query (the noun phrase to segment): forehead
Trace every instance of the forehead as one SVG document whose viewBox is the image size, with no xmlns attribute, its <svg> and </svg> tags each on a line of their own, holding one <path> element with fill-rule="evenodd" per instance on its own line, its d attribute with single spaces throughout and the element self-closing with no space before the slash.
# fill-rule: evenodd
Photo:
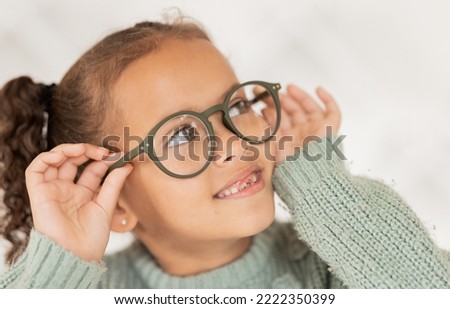
<svg viewBox="0 0 450 309">
<path fill-rule="evenodd" d="M 173 40 L 165 42 L 156 50 L 132 63 L 123 71 L 116 84 L 113 91 L 114 100 L 123 121 L 122 125 L 130 127 L 130 131 L 141 136 L 146 135 L 152 127 L 165 117 L 175 112 L 183 110 L 194 110 L 201 111 L 214 104 L 218 103 L 224 93 L 233 85 L 237 83 L 237 79 L 229 63 L 223 56 L 210 42 L 200 39 L 192 40 Z"/>
</svg>

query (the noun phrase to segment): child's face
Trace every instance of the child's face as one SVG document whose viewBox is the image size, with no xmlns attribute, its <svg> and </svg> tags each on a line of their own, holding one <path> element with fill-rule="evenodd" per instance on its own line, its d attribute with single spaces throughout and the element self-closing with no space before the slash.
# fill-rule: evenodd
<svg viewBox="0 0 450 309">
<path fill-rule="evenodd" d="M 251 162 L 239 159 L 245 152 L 245 145 L 233 141 L 231 149 L 219 151 L 218 155 L 202 173 L 192 178 L 182 179 L 172 177 L 162 172 L 145 154 L 131 161 L 134 167 L 133 171 L 126 181 L 120 198 L 119 205 L 130 210 L 138 221 L 135 231 L 141 239 L 151 241 L 167 241 L 183 243 L 238 238 L 253 235 L 266 228 L 273 221 L 274 215 L 273 191 L 271 178 L 275 162 L 264 156 L 262 149 L 269 144 L 253 145 L 260 148 L 260 156 Z M 223 100 L 222 95 L 239 82 L 228 62 L 210 42 L 198 40 L 174 40 L 166 42 L 160 48 L 148 55 L 134 62 L 123 72 L 114 89 L 114 97 L 123 116 L 123 126 L 129 127 L 130 136 L 137 136 L 144 138 L 155 125 L 167 116 L 179 111 L 193 110 L 201 112 Z M 254 180 L 251 170 L 262 171 L 256 174 L 258 181 L 240 193 L 223 198 L 217 196 L 234 177 L 245 171 L 250 175 L 244 179 Z M 210 116 L 209 120 L 213 126 L 215 135 L 225 142 L 230 138 L 237 139 L 221 122 L 222 113 L 218 112 Z M 128 150 L 136 146 L 135 142 Z"/>
</svg>

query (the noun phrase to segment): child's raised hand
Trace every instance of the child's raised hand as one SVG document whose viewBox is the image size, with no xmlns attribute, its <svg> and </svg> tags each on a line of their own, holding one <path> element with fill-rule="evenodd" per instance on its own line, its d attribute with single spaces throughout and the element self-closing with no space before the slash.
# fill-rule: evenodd
<svg viewBox="0 0 450 309">
<path fill-rule="evenodd" d="M 337 134 L 341 120 L 341 114 L 337 104 L 333 98 L 324 88 L 320 87 L 316 89 L 316 93 L 323 103 L 323 107 L 318 103 L 305 91 L 294 85 L 288 85 L 286 93 L 280 93 L 280 101 L 282 110 L 280 126 L 277 133 L 277 151 L 276 158 L 277 164 L 284 162 L 287 157 L 294 154 L 296 150 L 302 147 L 304 142 L 308 141 L 308 136 L 313 136 L 324 137 L 326 133 L 326 127 L 331 125 L 333 134 Z"/>
<path fill-rule="evenodd" d="M 108 168 L 112 164 L 112 160 L 101 160 L 108 155 L 108 150 L 100 147 L 88 144 L 62 144 L 47 152 L 41 153 L 31 162 L 26 171 L 26 184 L 30 200 L 34 227 L 39 232 L 45 235 L 81 258 L 88 261 L 98 261 L 102 259 L 109 238 L 111 218 L 124 182 L 132 170 L 132 166 L 128 164 L 111 172 L 101 185 L 102 179 Z M 84 170 L 79 179 L 75 182 L 78 166 L 89 160 L 94 160 Z"/>
</svg>

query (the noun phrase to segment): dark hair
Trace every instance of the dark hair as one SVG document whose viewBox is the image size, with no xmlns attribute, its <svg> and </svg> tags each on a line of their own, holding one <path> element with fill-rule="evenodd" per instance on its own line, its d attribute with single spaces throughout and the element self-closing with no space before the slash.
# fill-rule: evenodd
<svg viewBox="0 0 450 309">
<path fill-rule="evenodd" d="M 210 41 L 209 37 L 197 23 L 179 18 L 170 23 L 148 22 L 139 23 L 132 27 L 113 33 L 102 40 L 85 53 L 67 72 L 58 86 L 52 89 L 41 84 L 35 83 L 30 77 L 20 77 L 12 80 L 5 84 L 0 93 L 0 190 L 4 190 L 3 202 L 4 210 L 0 209 L 0 232 L 12 245 L 5 259 L 11 264 L 20 254 L 27 241 L 32 225 L 31 212 L 25 182 L 25 169 L 40 152 L 62 143 L 76 143 L 83 142 L 100 145 L 103 135 L 112 129 L 112 123 L 120 117 L 112 106 L 114 100 L 110 96 L 112 88 L 120 75 L 129 64 L 156 49 L 167 39 L 204 39 Z M 42 140 L 45 110 L 49 109 L 47 147 L 43 147 Z"/>
</svg>

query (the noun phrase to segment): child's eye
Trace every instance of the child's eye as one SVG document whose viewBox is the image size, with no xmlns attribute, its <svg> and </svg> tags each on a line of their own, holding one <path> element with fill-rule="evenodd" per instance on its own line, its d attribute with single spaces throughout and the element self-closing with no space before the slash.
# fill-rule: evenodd
<svg viewBox="0 0 450 309">
<path fill-rule="evenodd" d="M 229 107 L 228 113 L 231 118 L 237 116 L 244 114 L 250 111 L 251 109 L 252 102 L 244 99 L 240 99 L 240 100 L 236 102 Z"/>
<path fill-rule="evenodd" d="M 200 136 L 196 127 L 191 125 L 187 125 L 175 130 L 175 131 L 168 139 L 166 145 L 166 147 L 176 147 L 194 140 Z"/>
</svg>

